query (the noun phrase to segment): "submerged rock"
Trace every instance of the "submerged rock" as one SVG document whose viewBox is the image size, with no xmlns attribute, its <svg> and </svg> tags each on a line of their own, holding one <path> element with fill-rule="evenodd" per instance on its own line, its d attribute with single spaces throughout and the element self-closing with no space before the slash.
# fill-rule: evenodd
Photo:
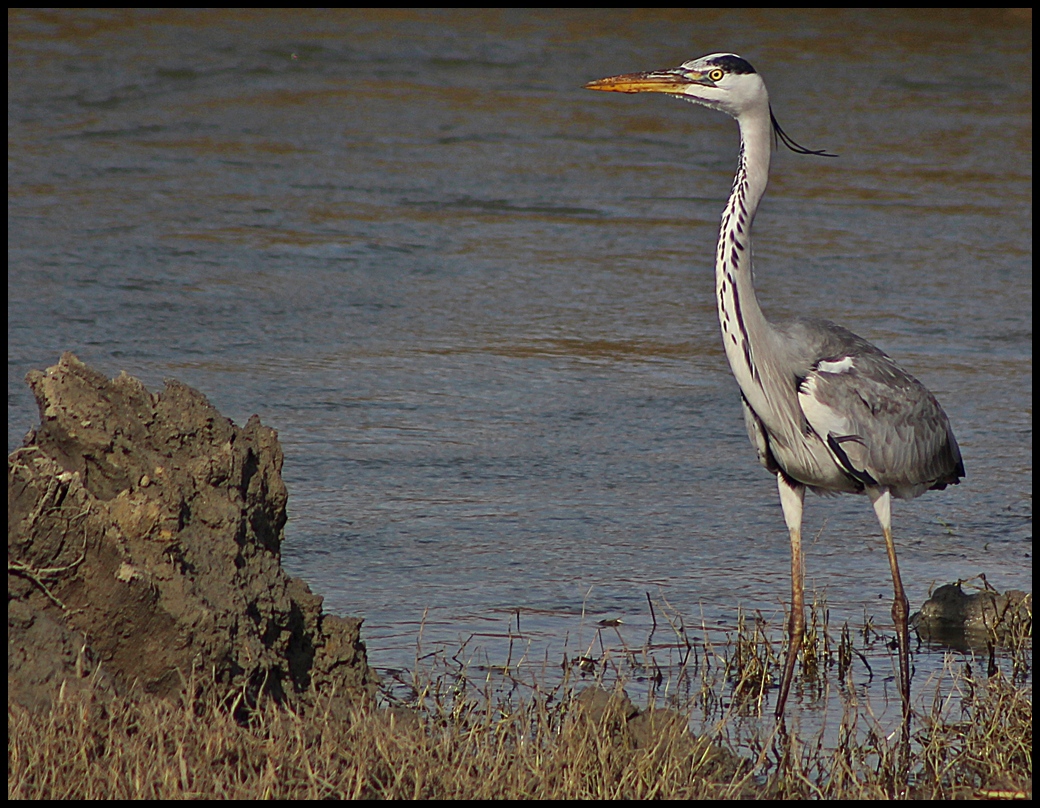
<svg viewBox="0 0 1040 808">
<path fill-rule="evenodd" d="M 584 689 L 574 699 L 571 721 L 579 726 L 585 725 L 612 742 L 645 753 L 669 752 L 674 756 L 687 758 L 701 776 L 728 782 L 749 768 L 747 763 L 729 751 L 712 743 L 705 737 L 697 737 L 690 731 L 688 717 L 673 709 L 652 707 L 643 711 L 636 707 L 625 690 L 619 688 L 612 692 L 592 684 Z"/>
<path fill-rule="evenodd" d="M 246 708 L 263 692 L 297 709 L 304 709 L 320 694 L 344 706 L 370 697 L 376 684 L 360 636 L 360 620 L 323 614 L 321 599 L 280 567 L 280 549 L 286 519 L 287 492 L 280 475 L 283 457 L 276 433 L 253 416 L 243 428 L 223 417 L 200 392 L 171 379 L 156 395 L 125 373 L 111 380 L 66 352 L 55 367 L 26 377 L 38 403 L 41 423 L 9 457 L 9 699 L 31 708 L 51 702 L 61 688 L 136 689 L 167 697 L 179 693 L 190 680 L 196 688 L 214 687 Z"/>
<path fill-rule="evenodd" d="M 993 641 L 1002 642 L 1007 633 L 1018 628 L 1031 633 L 1031 595 L 1016 589 L 1003 593 L 992 590 L 985 590 L 970 594 L 964 593 L 959 582 L 938 587 L 911 620 L 920 635 L 925 639 L 934 640 L 960 647 L 983 645 Z"/>
</svg>

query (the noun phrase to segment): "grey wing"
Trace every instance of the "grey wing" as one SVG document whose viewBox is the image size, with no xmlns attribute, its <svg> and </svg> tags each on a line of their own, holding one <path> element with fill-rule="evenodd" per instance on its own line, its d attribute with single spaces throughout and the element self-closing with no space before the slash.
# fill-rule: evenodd
<svg viewBox="0 0 1040 808">
<path fill-rule="evenodd" d="M 835 460 L 848 474 L 865 486 L 886 486 L 898 497 L 911 498 L 931 488 L 942 488 L 957 481 L 965 474 L 960 452 L 945 413 L 935 398 L 920 382 L 900 368 L 886 355 L 875 349 L 870 352 L 857 352 L 818 361 L 797 388 L 799 403 L 809 425 L 827 445 Z"/>
</svg>

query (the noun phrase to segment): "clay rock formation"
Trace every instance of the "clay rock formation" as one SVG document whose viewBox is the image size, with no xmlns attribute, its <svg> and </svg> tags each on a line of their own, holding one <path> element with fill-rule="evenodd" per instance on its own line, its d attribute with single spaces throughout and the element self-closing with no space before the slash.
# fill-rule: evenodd
<svg viewBox="0 0 1040 808">
<path fill-rule="evenodd" d="M 243 708 L 265 693 L 300 710 L 321 694 L 345 705 L 371 696 L 376 678 L 367 663 L 358 620 L 323 614 L 319 597 L 280 567 L 280 546 L 286 521 L 287 491 L 280 477 L 283 455 L 275 432 L 253 416 L 242 429 L 223 417 L 198 391 L 171 379 L 157 395 L 125 373 L 112 381 L 66 352 L 55 367 L 26 377 L 38 403 L 42 423 L 9 458 L 9 699 L 29 707 L 49 703 L 62 688 L 89 686 L 125 692 L 138 688 L 164 697 L 178 694 L 190 680 L 197 687 L 215 687 Z"/>
</svg>

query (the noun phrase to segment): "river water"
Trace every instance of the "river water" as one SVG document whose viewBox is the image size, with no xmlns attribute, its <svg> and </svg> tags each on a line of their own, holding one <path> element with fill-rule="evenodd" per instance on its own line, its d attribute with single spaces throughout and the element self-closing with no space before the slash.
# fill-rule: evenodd
<svg viewBox="0 0 1040 808">
<path fill-rule="evenodd" d="M 778 151 L 755 232 L 758 293 L 771 317 L 811 313 L 838 321 L 881 346 L 930 387 L 947 410 L 963 451 L 968 476 L 961 485 L 896 506 L 894 521 L 907 593 L 917 606 L 933 586 L 983 573 L 998 588 L 1032 589 L 1031 456 L 1031 22 L 999 11 L 629 11 L 26 11 L 9 15 L 9 450 L 38 418 L 22 377 L 70 350 L 112 376 L 124 369 L 154 389 L 173 376 L 202 391 L 240 425 L 254 412 L 280 433 L 291 504 L 283 561 L 338 613 L 362 616 L 371 661 L 382 670 L 411 667 L 418 653 L 464 645 L 469 659 L 501 665 L 511 645 L 553 664 L 604 639 L 598 620 L 622 618 L 606 641 L 642 646 L 652 621 L 646 598 L 724 636 L 742 610 L 762 613 L 778 632 L 789 587 L 789 548 L 773 480 L 755 461 L 720 341 L 713 297 L 714 240 L 736 159 L 737 127 L 722 115 L 666 99 L 585 92 L 585 81 L 621 72 L 667 67 L 709 52 L 734 49 L 754 63 L 769 85 L 775 114 L 795 140 L 841 155 L 828 160 Z M 891 584 L 880 532 L 865 498 L 807 499 L 807 584 L 830 605 L 832 623 L 888 625 Z M 915 656 L 919 678 L 942 666 L 941 652 Z"/>
</svg>

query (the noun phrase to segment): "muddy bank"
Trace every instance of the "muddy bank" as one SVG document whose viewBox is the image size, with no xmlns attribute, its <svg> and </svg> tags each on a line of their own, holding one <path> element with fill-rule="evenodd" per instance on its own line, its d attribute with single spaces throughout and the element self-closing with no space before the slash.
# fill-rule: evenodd
<svg viewBox="0 0 1040 808">
<path fill-rule="evenodd" d="M 371 696 L 377 679 L 368 666 L 358 620 L 323 614 L 322 599 L 280 568 L 280 550 L 286 518 L 287 493 L 280 476 L 283 456 L 276 433 L 253 416 L 243 428 L 226 419 L 198 392 L 172 379 L 155 395 L 125 373 L 112 381 L 66 352 L 55 367 L 26 376 L 39 405 L 40 424 L 9 457 L 9 656 L 9 700 L 31 707 L 49 704 L 61 689 L 91 687 L 127 692 L 137 689 L 163 696 L 177 694 L 189 678 L 199 687 L 214 687 L 246 706 L 262 691 L 302 711 L 321 693 L 345 705 Z"/>
</svg>

